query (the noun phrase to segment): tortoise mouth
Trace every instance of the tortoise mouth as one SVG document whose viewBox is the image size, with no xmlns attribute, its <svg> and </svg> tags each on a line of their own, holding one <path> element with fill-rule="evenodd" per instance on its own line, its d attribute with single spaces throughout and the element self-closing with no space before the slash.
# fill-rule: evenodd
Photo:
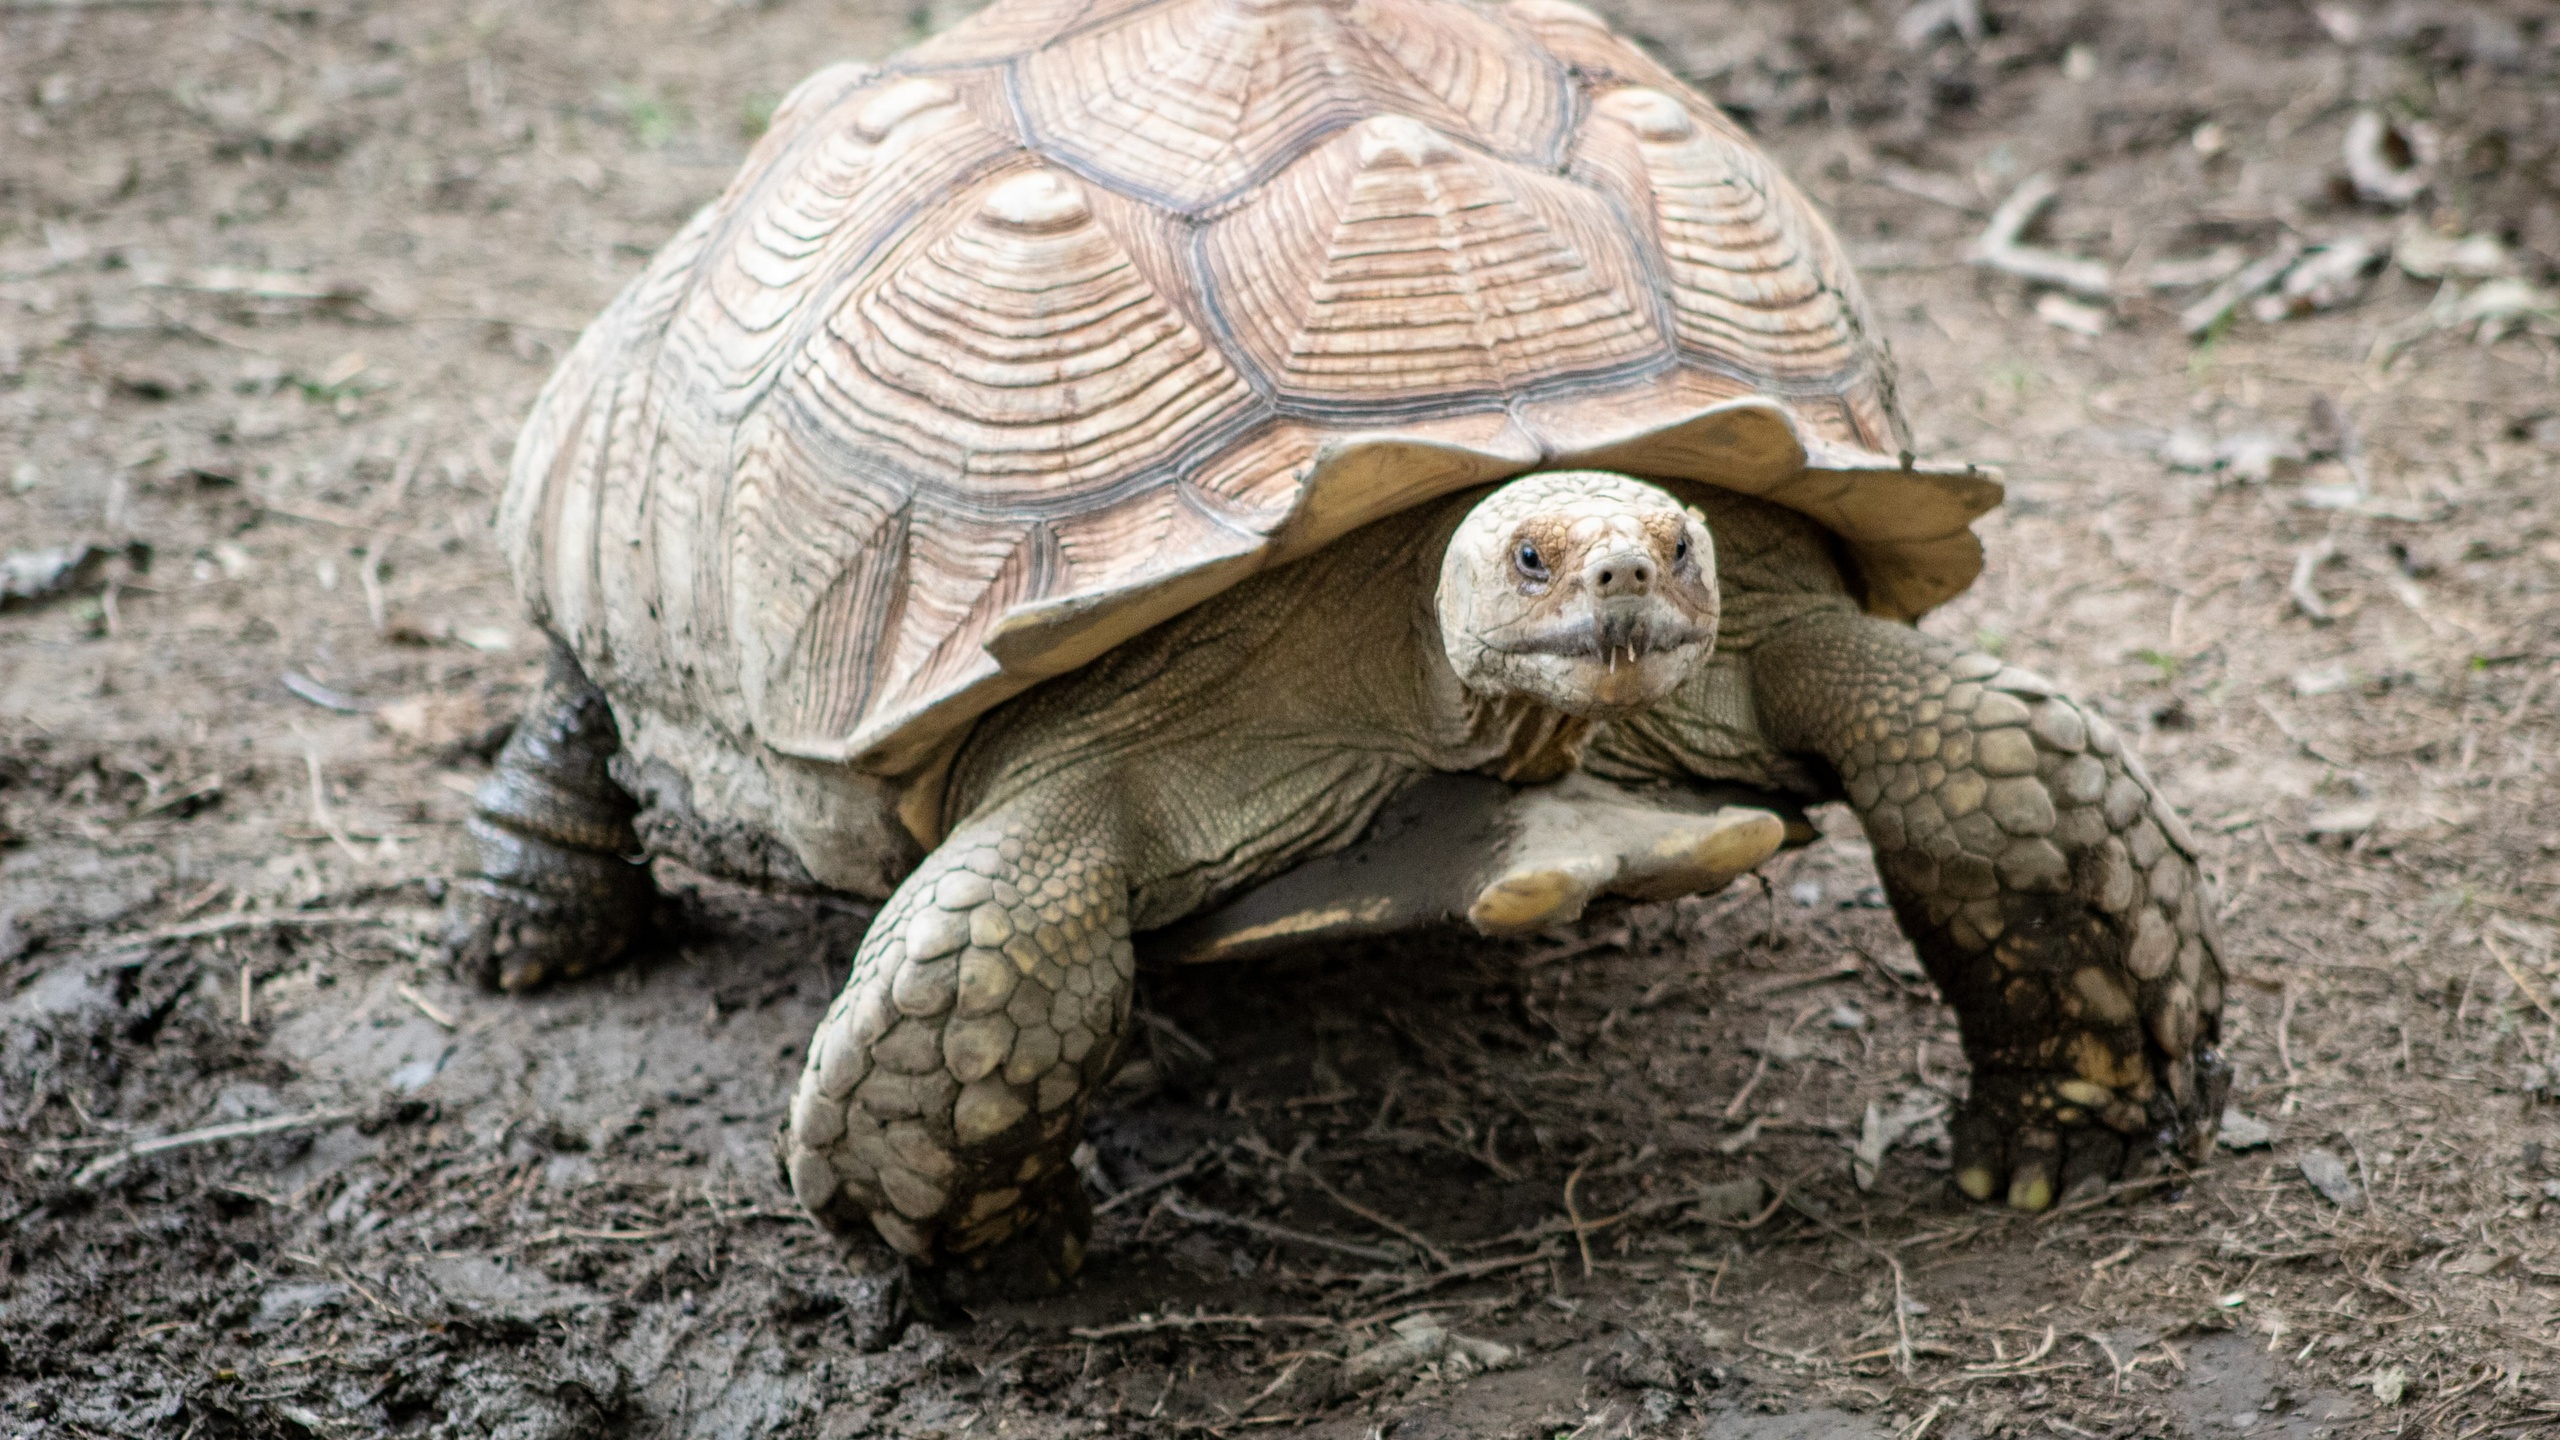
<svg viewBox="0 0 2560 1440">
<path fill-rule="evenodd" d="M 1614 669 L 1619 663 L 1636 664 L 1655 654 L 1687 648 L 1711 639 L 1714 631 L 1656 606 L 1630 609 L 1607 608 L 1600 613 L 1550 625 L 1490 648 L 1509 655 L 1545 655 L 1587 660 Z"/>
</svg>

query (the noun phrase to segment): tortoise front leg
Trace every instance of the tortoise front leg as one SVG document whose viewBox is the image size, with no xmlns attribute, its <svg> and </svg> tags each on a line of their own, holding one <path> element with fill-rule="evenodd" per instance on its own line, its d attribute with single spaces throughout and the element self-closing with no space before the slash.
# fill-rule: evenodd
<svg viewBox="0 0 2560 1440">
<path fill-rule="evenodd" d="M 1134 973 L 1128 872 L 1109 804 L 1093 790 L 1034 792 L 964 824 L 895 891 L 867 931 L 848 983 L 812 1037 L 781 1152 L 796 1199 L 831 1229 L 873 1228 L 903 1254 L 930 1263 L 952 1259 L 1039 1288 L 1055 1288 L 1079 1269 L 1093 1218 L 1070 1158 L 1091 1096 L 1111 1072 L 1127 1025 Z"/>
<path fill-rule="evenodd" d="M 2229 1072 L 2214 1048 L 2224 984 L 2191 837 L 2111 727 L 2033 675 L 1902 626 L 1850 613 L 1825 613 L 1785 626 L 1752 651 L 1752 676 L 1764 726 L 1781 749 L 1826 759 L 1861 817 L 1898 918 L 1960 1020 L 1974 1080 L 1955 1130 L 1957 1181 L 1968 1195 L 2040 1211 L 2065 1191 L 2118 1174 L 2131 1147 L 2137 1165 L 2166 1152 L 2201 1160 L 2217 1126 Z"/>
</svg>

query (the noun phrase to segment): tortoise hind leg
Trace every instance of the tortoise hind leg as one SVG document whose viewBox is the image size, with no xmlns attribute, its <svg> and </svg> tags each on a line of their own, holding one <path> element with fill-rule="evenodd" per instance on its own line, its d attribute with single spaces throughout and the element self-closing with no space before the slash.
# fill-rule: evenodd
<svg viewBox="0 0 2560 1440">
<path fill-rule="evenodd" d="M 514 991 L 604 967 L 619 959 L 648 917 L 653 891 L 631 822 L 637 806 L 607 772 L 620 741 L 608 704 L 565 647 L 555 642 L 548 674 L 477 796 L 468 828 L 478 850 L 474 871 L 461 878 L 448 905 L 446 947 L 458 971 L 488 986 Z"/>
</svg>

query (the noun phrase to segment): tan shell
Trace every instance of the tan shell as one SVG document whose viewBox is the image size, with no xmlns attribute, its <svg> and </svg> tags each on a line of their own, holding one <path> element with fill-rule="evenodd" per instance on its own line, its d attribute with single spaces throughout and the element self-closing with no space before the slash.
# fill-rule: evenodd
<svg viewBox="0 0 2560 1440">
<path fill-rule="evenodd" d="M 1726 118 L 1578 6 L 1553 0 L 1003 0 L 876 72 L 841 64 L 799 86 L 726 193 L 695 217 L 583 338 L 528 421 L 501 519 L 523 591 L 611 689 L 795 756 L 903 774 L 982 711 L 1228 586 L 1406 506 L 1538 468 L 1593 468 L 1706 481 L 1794 506 L 1842 536 L 1875 614 L 1913 618 L 1966 588 L 1981 565 L 1970 522 L 2000 499 L 1990 479 L 1903 461 L 1889 369 L 1837 240 L 1805 199 Z"/>
</svg>

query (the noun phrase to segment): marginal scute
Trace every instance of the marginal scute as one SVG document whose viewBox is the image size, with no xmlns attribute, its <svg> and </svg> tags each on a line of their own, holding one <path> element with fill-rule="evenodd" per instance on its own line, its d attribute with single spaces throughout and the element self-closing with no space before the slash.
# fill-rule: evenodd
<svg viewBox="0 0 2560 1440">
<path fill-rule="evenodd" d="M 896 81 L 874 94 L 861 105 L 854 118 L 854 130 L 862 140 L 877 145 L 902 122 L 922 112 L 954 103 L 957 93 L 944 81 L 926 77 L 911 77 Z"/>
<path fill-rule="evenodd" d="M 1602 113 L 1622 121 L 1643 141 L 1670 143 L 1688 139 L 1696 132 L 1697 124 L 1687 108 L 1671 96 L 1651 88 L 1637 87 L 1613 92 L 1602 99 L 1596 107 Z"/>
</svg>

